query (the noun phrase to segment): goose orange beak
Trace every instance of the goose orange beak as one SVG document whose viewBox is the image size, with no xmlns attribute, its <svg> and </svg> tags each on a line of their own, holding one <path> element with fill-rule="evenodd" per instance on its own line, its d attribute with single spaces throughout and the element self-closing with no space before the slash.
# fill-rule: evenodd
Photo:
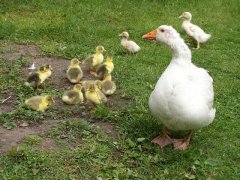
<svg viewBox="0 0 240 180">
<path fill-rule="evenodd" d="M 156 29 L 142 36 L 143 39 L 155 40 L 156 38 L 157 30 Z"/>
</svg>

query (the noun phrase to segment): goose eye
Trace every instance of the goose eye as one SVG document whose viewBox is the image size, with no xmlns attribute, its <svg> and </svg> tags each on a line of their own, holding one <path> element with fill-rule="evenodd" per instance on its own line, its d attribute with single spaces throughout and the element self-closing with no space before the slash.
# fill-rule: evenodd
<svg viewBox="0 0 240 180">
<path fill-rule="evenodd" d="M 164 29 L 160 29 L 161 32 L 164 32 Z"/>
</svg>

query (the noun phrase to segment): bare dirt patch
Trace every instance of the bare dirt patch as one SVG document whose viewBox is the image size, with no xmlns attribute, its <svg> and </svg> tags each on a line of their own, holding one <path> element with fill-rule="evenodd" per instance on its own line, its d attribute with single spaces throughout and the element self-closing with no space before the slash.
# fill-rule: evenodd
<svg viewBox="0 0 240 180">
<path fill-rule="evenodd" d="M 35 63 L 36 67 L 39 67 L 45 64 L 51 64 L 53 71 L 51 79 L 44 84 L 44 86 L 50 86 L 58 90 L 64 90 L 72 88 L 74 86 L 68 80 L 65 73 L 70 62 L 70 60 L 59 57 L 52 57 L 43 55 L 37 46 L 31 45 L 15 44 L 7 42 L 0 41 L 1 48 L 0 55 L 11 62 L 22 58 L 26 59 L 30 64 Z M 44 116 L 44 118 L 48 122 L 42 124 L 30 122 L 30 126 L 26 127 L 17 127 L 11 130 L 8 130 L 0 126 L 0 153 L 8 151 L 11 147 L 19 145 L 24 137 L 29 135 L 33 135 L 42 134 L 47 131 L 52 127 L 59 124 L 57 123 L 62 120 L 51 120 L 51 116 L 48 117 L 48 112 L 54 111 L 58 114 L 64 114 L 64 116 L 58 116 L 67 119 L 73 119 L 79 118 L 88 120 L 89 118 L 87 114 L 82 112 L 89 109 L 88 105 L 86 104 L 71 106 L 67 105 L 62 102 L 60 97 L 55 98 L 56 103 L 48 110 Z M 118 89 L 115 94 L 109 97 L 108 98 L 110 106 L 109 108 L 113 110 L 119 110 L 127 104 L 129 104 L 129 99 L 126 98 L 122 92 Z M 5 102 L 1 104 L 0 101 L 0 113 L 5 113 L 9 112 L 13 110 L 17 107 L 18 103 L 16 100 L 16 96 L 13 92 L 8 92 L 3 94 L 0 100 L 3 100 L 11 95 L 11 98 Z M 116 138 L 117 136 L 117 132 L 113 124 L 108 122 L 94 122 L 92 126 L 99 126 L 101 130 L 111 137 Z M 54 139 L 49 138 L 43 138 L 39 145 L 40 149 L 50 149 L 55 147 Z M 83 80 L 92 80 L 94 79 L 88 72 L 87 68 L 82 64 L 81 65 L 84 75 Z M 27 66 L 21 69 L 21 77 L 26 78 L 30 71 Z M 54 119 L 62 119 L 57 117 Z M 25 119 L 19 120 L 21 121 Z"/>
<path fill-rule="evenodd" d="M 97 122 L 93 123 L 93 126 L 100 127 L 100 129 L 110 137 L 115 138 L 117 138 L 117 132 L 115 127 L 113 123 L 107 122 Z"/>
<path fill-rule="evenodd" d="M 44 150 L 50 150 L 58 148 L 57 147 L 55 143 L 54 139 L 50 138 L 44 138 L 38 146 L 39 149 Z"/>
<path fill-rule="evenodd" d="M 7 59 L 11 61 L 11 60 L 15 60 L 19 59 L 24 56 L 27 57 L 32 57 L 34 60 L 34 57 L 40 56 L 40 52 L 37 46 L 31 45 L 27 45 L 15 44 L 3 41 L 0 41 L 0 44 L 2 48 L 1 56 L 2 56 Z"/>
<path fill-rule="evenodd" d="M 23 57 L 29 62 L 29 64 L 35 63 L 36 67 L 39 67 L 45 64 L 51 64 L 53 71 L 52 75 L 50 79 L 44 83 L 44 86 L 50 86 L 54 88 L 59 90 L 64 89 L 69 89 L 73 87 L 73 84 L 70 83 L 66 77 L 66 71 L 69 65 L 70 61 L 66 59 L 59 57 L 51 57 L 42 55 L 37 47 L 33 45 L 24 45 L 12 44 L 1 41 L 0 45 L 6 47 L 0 54 L 2 57 L 7 59 L 11 61 L 13 60 L 17 60 Z M 111 110 L 117 110 L 121 109 L 124 105 L 125 104 L 129 104 L 129 99 L 125 97 L 124 98 L 124 93 L 117 89 L 116 93 L 108 98 Z M 89 74 L 89 73 L 85 65 L 81 64 L 81 66 L 84 76 L 82 80 L 94 80 L 95 78 Z M 23 67 L 21 70 L 21 75 L 26 79 L 28 75 L 30 71 L 29 69 L 28 71 L 28 67 Z M 1 109 L 2 112 L 7 112 L 8 110 L 7 108 L 11 109 L 11 104 L 6 104 Z M 60 105 L 64 105 L 62 102 Z"/>
<path fill-rule="evenodd" d="M 31 135 L 43 135 L 43 138 L 40 143 L 36 146 L 39 149 L 45 151 L 62 148 L 60 147 L 62 146 L 57 144 L 54 138 L 47 137 L 46 138 L 44 134 L 48 132 L 49 130 L 58 126 L 61 122 L 61 120 L 48 120 L 41 124 L 35 124 L 33 127 L 32 125 L 27 127 L 17 127 L 11 130 L 7 130 L 6 128 L 0 126 L 0 154 L 8 152 L 12 147 L 15 147 L 21 145 L 25 137 Z M 106 134 L 110 137 L 116 139 L 117 137 L 117 131 L 115 128 L 114 124 L 109 122 L 95 122 L 91 124 L 94 127 L 98 127 Z M 72 147 L 76 144 L 70 142 L 66 140 L 65 144 L 66 143 L 68 147 Z"/>
<path fill-rule="evenodd" d="M 15 100 L 16 102 L 16 99 L 15 94 L 11 92 L 7 92 L 9 93 L 5 93 L 1 96 L 0 107 L 0 113 L 9 112 L 13 110 L 16 104 Z"/>
<path fill-rule="evenodd" d="M 11 130 L 8 130 L 0 126 L 0 154 L 6 152 L 13 147 L 19 145 L 19 144 L 25 136 L 38 134 L 40 135 L 47 131 L 55 126 L 57 126 L 60 121 L 56 121 L 51 120 L 53 121 L 46 121 L 45 123 L 34 126 L 24 127 L 17 127 Z"/>
</svg>

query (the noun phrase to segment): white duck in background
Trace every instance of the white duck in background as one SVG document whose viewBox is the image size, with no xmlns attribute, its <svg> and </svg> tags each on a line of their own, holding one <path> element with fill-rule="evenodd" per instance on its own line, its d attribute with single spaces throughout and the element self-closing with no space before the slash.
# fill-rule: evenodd
<svg viewBox="0 0 240 180">
<path fill-rule="evenodd" d="M 182 28 L 185 30 L 188 35 L 194 38 L 197 42 L 197 49 L 200 48 L 200 43 L 203 43 L 207 41 L 211 36 L 211 35 L 204 32 L 200 27 L 196 25 L 191 23 L 192 16 L 191 13 L 187 12 L 183 12 L 181 16 L 178 17 L 181 18 L 184 20 L 182 24 Z"/>
<path fill-rule="evenodd" d="M 168 45 L 173 51 L 173 56 L 169 65 L 159 79 L 149 99 L 149 106 L 153 116 L 159 120 L 164 124 L 163 136 L 155 138 L 152 142 L 158 144 L 163 147 L 169 144 L 173 144 L 176 150 L 177 149 L 185 150 L 190 142 L 193 130 L 209 125 L 214 119 L 216 110 L 213 107 L 214 96 L 213 85 L 213 81 L 212 79 L 205 69 L 196 67 L 191 61 L 191 51 L 177 32 L 172 26 L 162 25 L 155 30 L 143 36 L 143 39 L 151 39 Z M 168 133 L 167 128 L 174 131 L 191 130 L 189 136 L 184 139 L 171 139 Z"/>
<path fill-rule="evenodd" d="M 141 48 L 133 41 L 132 40 L 128 40 L 129 36 L 128 32 L 123 32 L 118 36 L 122 37 L 121 44 L 121 45 L 131 53 L 138 53 L 136 52 L 140 51 Z"/>
</svg>

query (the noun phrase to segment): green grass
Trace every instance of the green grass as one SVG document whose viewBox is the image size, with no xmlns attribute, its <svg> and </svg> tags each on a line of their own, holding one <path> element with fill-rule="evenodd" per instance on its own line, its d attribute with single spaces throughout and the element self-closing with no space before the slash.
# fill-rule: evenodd
<svg viewBox="0 0 240 180">
<path fill-rule="evenodd" d="M 96 45 L 102 44 L 108 52 L 113 54 L 115 67 L 113 76 L 118 86 L 128 97 L 132 97 L 134 103 L 121 110 L 113 112 L 104 108 L 100 108 L 95 115 L 90 116 L 99 120 L 114 121 L 118 127 L 119 138 L 111 139 L 95 128 L 86 129 L 87 125 L 81 124 L 63 123 L 59 128 L 49 132 L 49 136 L 56 138 L 62 132 L 75 140 L 77 145 L 63 148 L 59 150 L 40 151 L 30 144 L 35 144 L 37 140 L 33 137 L 26 139 L 28 143 L 18 149 L 14 149 L 6 155 L 0 155 L 0 179 L 47 179 L 148 179 L 237 179 L 240 175 L 240 154 L 239 149 L 240 145 L 239 136 L 240 128 L 239 124 L 240 94 L 239 86 L 240 82 L 239 67 L 240 63 L 239 24 L 240 4 L 238 0 L 189 1 L 185 0 L 169 1 L 143 1 L 94 0 L 90 1 L 62 0 L 49 1 L 45 0 L 0 0 L 0 39 L 18 43 L 30 43 L 38 45 L 44 54 L 69 58 L 78 57 L 83 60 L 88 54 L 92 53 Z M 210 126 L 197 131 L 192 140 L 188 150 L 182 152 L 174 151 L 170 146 L 163 150 L 151 144 L 150 140 L 158 134 L 162 127 L 151 115 L 148 108 L 148 98 L 156 82 L 168 64 L 171 58 L 171 51 L 166 47 L 152 42 L 140 40 L 142 35 L 163 24 L 173 25 L 187 42 L 192 42 L 180 28 L 181 22 L 177 17 L 184 11 L 190 11 L 193 15 L 193 22 L 204 28 L 205 31 L 212 34 L 212 38 L 198 50 L 192 50 L 194 63 L 208 70 L 214 79 L 216 115 L 215 121 Z M 9 128 L 15 125 L 12 118 L 17 115 L 29 121 L 32 116 L 34 121 L 45 118 L 39 113 L 32 112 L 23 106 L 25 95 L 33 93 L 31 89 L 25 89 L 20 85 L 11 85 L 17 80 L 24 82 L 21 78 L 15 79 L 18 72 L 20 67 L 26 65 L 24 60 L 14 64 L 11 69 L 1 61 L 1 93 L 10 89 L 16 93 L 19 105 L 15 110 L 0 117 L 0 123 L 6 123 Z M 129 31 L 131 37 L 142 47 L 142 51 L 134 56 L 126 55 L 120 45 L 118 34 L 125 30 Z M 76 139 L 78 133 L 84 139 L 80 144 Z M 144 142 L 138 142 L 137 138 L 145 138 Z M 68 47 L 63 51 L 59 51 L 59 47 Z M 55 89 L 49 89 L 49 91 L 59 94 Z M 44 114 L 53 118 L 56 114 Z"/>
<path fill-rule="evenodd" d="M 41 142 L 41 137 L 40 137 L 36 135 L 27 135 L 29 136 L 25 136 L 23 140 L 24 143 L 27 144 L 31 145 L 38 144 Z"/>
</svg>

